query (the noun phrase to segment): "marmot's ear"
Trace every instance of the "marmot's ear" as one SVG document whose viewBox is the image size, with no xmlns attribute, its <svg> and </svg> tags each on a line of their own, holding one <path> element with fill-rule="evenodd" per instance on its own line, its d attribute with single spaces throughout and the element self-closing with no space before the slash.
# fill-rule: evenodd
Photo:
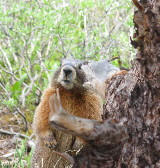
<svg viewBox="0 0 160 168">
<path fill-rule="evenodd" d="M 81 69 L 82 63 L 79 63 L 78 65 L 78 69 Z"/>
</svg>

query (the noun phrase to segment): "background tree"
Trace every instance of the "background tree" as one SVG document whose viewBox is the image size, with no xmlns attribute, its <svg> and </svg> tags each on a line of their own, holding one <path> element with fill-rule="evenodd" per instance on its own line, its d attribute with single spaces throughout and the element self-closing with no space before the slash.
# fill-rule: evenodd
<svg viewBox="0 0 160 168">
<path fill-rule="evenodd" d="M 0 123 L 1 127 L 0 132 L 0 164 L 5 165 L 20 167 L 30 166 L 31 148 L 25 150 L 26 140 L 23 140 L 24 137 L 28 139 L 32 138 L 32 128 L 31 126 L 35 109 L 39 102 L 43 90 L 47 87 L 52 74 L 58 67 L 61 58 L 74 58 L 86 60 L 94 60 L 109 59 L 115 66 L 120 67 L 129 68 L 131 65 L 131 61 L 135 55 L 135 51 L 129 41 L 129 37 L 133 32 L 133 14 L 134 8 L 131 1 L 125 0 L 80 0 L 30 0 L 4 0 L 0 2 Z M 16 137 L 20 134 L 20 137 Z"/>
</svg>

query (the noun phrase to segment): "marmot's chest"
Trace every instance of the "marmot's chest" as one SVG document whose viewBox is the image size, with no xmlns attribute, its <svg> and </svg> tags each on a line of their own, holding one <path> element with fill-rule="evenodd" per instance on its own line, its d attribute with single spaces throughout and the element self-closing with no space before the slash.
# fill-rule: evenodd
<svg viewBox="0 0 160 168">
<path fill-rule="evenodd" d="M 71 94 L 67 92 L 64 93 L 63 91 L 63 94 L 60 94 L 61 100 L 62 105 L 65 110 L 69 113 L 73 115 L 75 115 L 80 117 L 82 116 L 79 116 L 79 113 L 82 111 L 86 111 L 86 107 L 87 109 L 86 104 L 88 103 L 84 95 L 80 94 Z"/>
<path fill-rule="evenodd" d="M 79 93 L 74 94 L 69 92 L 60 92 L 60 96 L 62 105 L 65 110 L 69 113 L 76 116 L 84 118 L 95 119 L 100 119 L 101 117 L 102 103 L 98 97 L 93 94 L 87 92 L 81 93 L 77 94 Z"/>
</svg>

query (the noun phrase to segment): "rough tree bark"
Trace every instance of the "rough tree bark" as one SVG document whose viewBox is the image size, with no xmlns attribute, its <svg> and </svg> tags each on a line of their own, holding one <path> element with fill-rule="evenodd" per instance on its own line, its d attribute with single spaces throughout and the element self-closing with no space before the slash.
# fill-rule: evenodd
<svg viewBox="0 0 160 168">
<path fill-rule="evenodd" d="M 134 61 L 132 70 L 125 75 L 116 76 L 111 80 L 107 82 L 106 97 L 106 104 L 104 108 L 104 119 L 111 120 L 112 124 L 111 125 L 106 121 L 102 123 L 98 123 L 94 121 L 77 118 L 71 118 L 74 116 L 64 116 L 64 115 L 55 116 L 51 119 L 51 123 L 57 128 L 82 137 L 87 140 L 88 145 L 81 151 L 79 155 L 75 157 L 74 167 L 87 168 L 85 167 L 98 168 L 120 167 L 125 168 L 160 168 L 160 0 L 132 0 L 138 8 L 134 15 L 134 22 L 136 31 L 134 35 L 135 41 L 130 40 L 136 49 L 137 47 L 138 52 Z M 118 124 L 124 124 L 128 131 L 129 139 L 126 143 L 126 134 L 124 134 L 124 130 Z M 69 119 L 82 126 L 78 131 L 75 126 L 73 129 L 70 124 Z M 69 117 L 65 124 L 64 123 L 64 119 Z M 85 128 L 91 128 L 87 133 Z M 120 132 L 123 136 L 118 136 Z M 111 138 L 106 139 L 107 135 Z M 89 136 L 90 134 L 92 138 L 90 140 Z M 88 126 L 84 125 L 89 122 Z"/>
<path fill-rule="evenodd" d="M 121 167 L 131 167 L 135 168 L 137 167 L 160 168 L 160 0 L 141 0 L 136 2 L 138 9 L 134 14 L 134 19 L 135 27 L 136 31 L 134 35 L 135 41 L 132 41 L 133 46 L 139 50 L 134 61 L 132 70 L 126 75 L 117 77 L 108 83 L 108 87 L 106 93 L 107 100 L 106 102 L 104 115 L 106 119 L 110 119 L 116 123 L 123 122 L 127 126 L 129 135 L 129 141 L 124 145 L 121 156 Z"/>
</svg>

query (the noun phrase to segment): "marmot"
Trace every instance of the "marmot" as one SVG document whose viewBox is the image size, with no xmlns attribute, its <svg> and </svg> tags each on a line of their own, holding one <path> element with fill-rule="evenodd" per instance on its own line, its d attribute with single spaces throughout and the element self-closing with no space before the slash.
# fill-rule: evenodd
<svg viewBox="0 0 160 168">
<path fill-rule="evenodd" d="M 62 65 L 55 73 L 48 88 L 44 92 L 40 103 L 36 110 L 34 118 L 34 131 L 36 135 L 36 146 L 33 154 L 32 163 L 32 168 L 49 168 L 54 167 L 61 168 L 65 167 L 66 161 L 61 161 L 57 163 L 60 157 L 54 153 L 54 150 L 61 152 L 65 152 L 73 149 L 74 144 L 76 140 L 76 137 L 63 132 L 51 129 L 49 122 L 49 114 L 50 110 L 49 105 L 49 100 L 50 96 L 54 94 L 58 88 L 63 108 L 69 113 L 76 116 L 90 119 L 101 120 L 102 108 L 103 104 L 101 98 L 95 93 L 88 90 L 84 88 L 84 84 L 86 81 L 86 76 L 85 72 L 81 69 L 81 65 L 85 62 L 76 60 L 64 61 Z M 48 148 L 53 147 L 54 149 Z"/>
</svg>

